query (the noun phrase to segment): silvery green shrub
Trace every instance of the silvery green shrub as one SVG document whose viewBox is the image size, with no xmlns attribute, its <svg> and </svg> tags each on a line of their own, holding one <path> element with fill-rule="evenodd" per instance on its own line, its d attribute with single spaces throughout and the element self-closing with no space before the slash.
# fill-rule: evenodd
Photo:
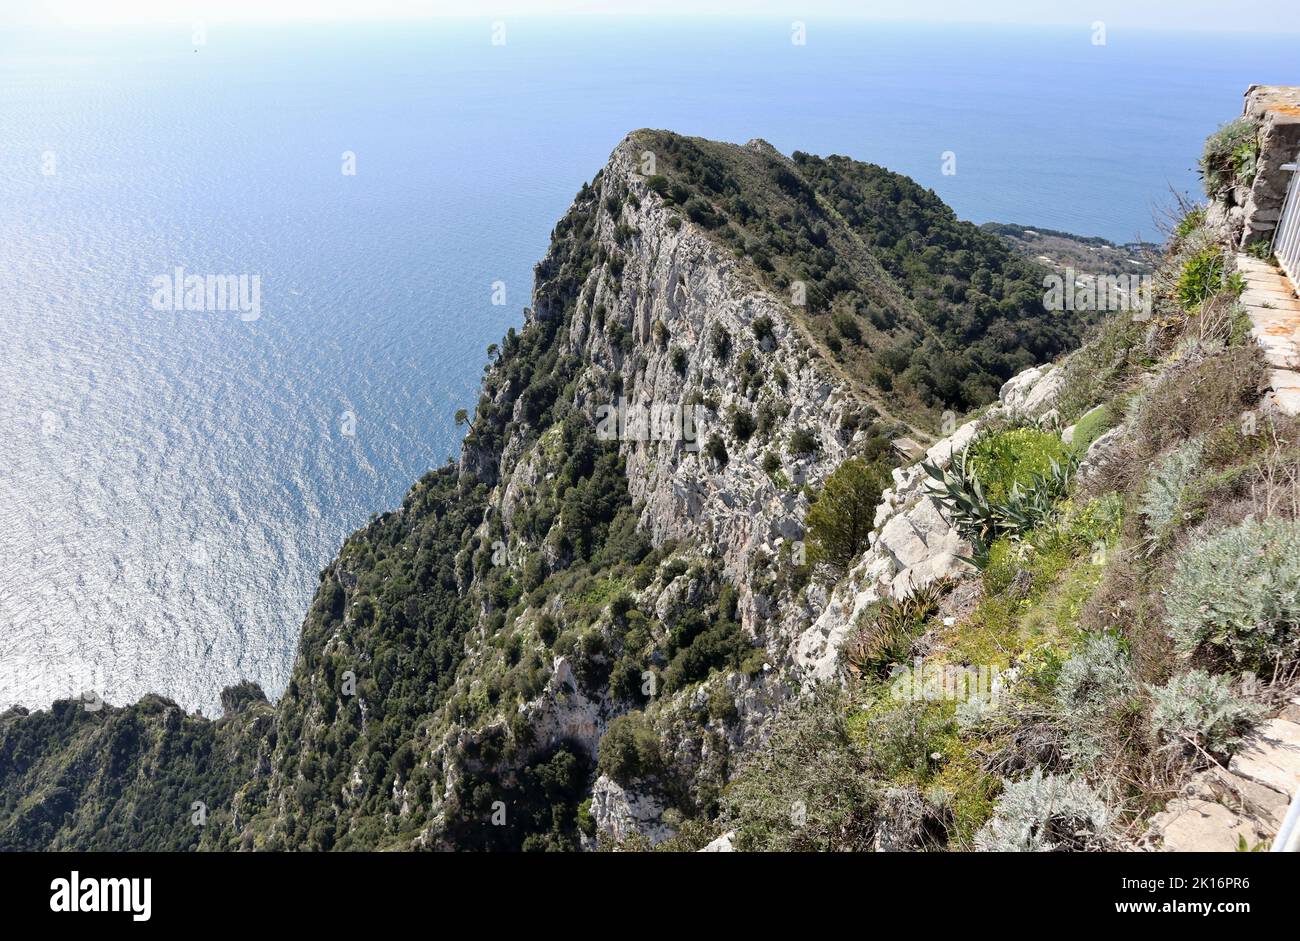
<svg viewBox="0 0 1300 941">
<path fill-rule="evenodd" d="M 1179 557 L 1169 586 L 1166 615 L 1170 633 L 1180 653 L 1189 654 L 1204 649 L 1230 656 L 1239 665 L 1253 667 L 1293 659 L 1300 650 L 1300 522 L 1272 518 L 1261 521 L 1250 519 L 1191 544 Z"/>
<path fill-rule="evenodd" d="M 1262 719 L 1265 710 L 1260 706 L 1237 697 L 1232 691 L 1230 678 L 1225 675 L 1213 675 L 1201 670 L 1193 670 L 1175 677 L 1163 686 L 1150 688 L 1153 699 L 1151 727 L 1156 738 L 1170 746 L 1188 747 L 1193 741 L 1211 753 L 1229 754 L 1241 744 L 1245 735 Z"/>
<path fill-rule="evenodd" d="M 1140 512 L 1146 519 L 1149 531 L 1157 537 L 1167 534 L 1177 521 L 1183 493 L 1200 468 L 1203 446 L 1199 439 L 1194 439 L 1175 449 L 1159 461 L 1153 469 L 1139 503 Z"/>
<path fill-rule="evenodd" d="M 977 851 L 1002 852 L 1080 851 L 1107 849 L 1112 842 L 1108 829 L 1112 816 L 1106 804 L 1084 780 L 1075 776 L 1045 776 L 1036 768 L 1031 777 L 1021 782 L 1007 783 L 991 818 L 975 835 L 975 844 Z"/>
<path fill-rule="evenodd" d="M 1090 635 L 1079 650 L 1062 665 L 1054 692 L 1056 722 L 1064 734 L 1067 754 L 1076 763 L 1085 763 L 1101 758 L 1105 751 L 1110 718 L 1122 712 L 1133 699 L 1138 689 L 1128 654 L 1117 637 L 1111 634 Z"/>
<path fill-rule="evenodd" d="M 955 716 L 958 727 L 964 731 L 968 731 L 977 728 L 1000 713 L 1000 704 L 997 696 L 975 695 L 959 701 L 956 707 Z"/>
</svg>

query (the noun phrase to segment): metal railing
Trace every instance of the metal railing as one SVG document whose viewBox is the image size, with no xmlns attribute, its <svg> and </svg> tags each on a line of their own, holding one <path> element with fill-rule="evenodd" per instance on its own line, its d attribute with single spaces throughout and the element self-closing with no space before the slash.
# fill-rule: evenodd
<svg viewBox="0 0 1300 941">
<path fill-rule="evenodd" d="M 1298 788 L 1291 803 L 1282 825 L 1277 834 L 1271 848 L 1271 852 L 1300 852 L 1300 788 Z"/>
<path fill-rule="evenodd" d="M 1290 280 L 1293 287 L 1300 288 L 1300 172 L 1296 172 L 1300 164 L 1300 157 L 1297 157 L 1297 162 L 1284 165 L 1282 169 L 1291 171 L 1291 177 L 1273 240 L 1273 253 Z"/>
</svg>

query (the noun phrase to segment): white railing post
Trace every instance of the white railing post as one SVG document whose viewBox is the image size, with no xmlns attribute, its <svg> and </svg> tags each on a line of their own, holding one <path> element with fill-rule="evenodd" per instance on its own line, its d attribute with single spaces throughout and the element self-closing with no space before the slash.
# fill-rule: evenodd
<svg viewBox="0 0 1300 941">
<path fill-rule="evenodd" d="M 1281 168 L 1292 173 L 1274 235 L 1272 245 L 1273 253 L 1289 279 L 1293 289 L 1300 288 L 1300 172 L 1296 171 L 1300 163 L 1300 157 L 1297 157 L 1297 162 L 1285 165 Z"/>
<path fill-rule="evenodd" d="M 1298 788 L 1290 805 L 1284 821 L 1277 834 L 1271 848 L 1271 852 L 1300 852 L 1300 788 Z"/>
</svg>

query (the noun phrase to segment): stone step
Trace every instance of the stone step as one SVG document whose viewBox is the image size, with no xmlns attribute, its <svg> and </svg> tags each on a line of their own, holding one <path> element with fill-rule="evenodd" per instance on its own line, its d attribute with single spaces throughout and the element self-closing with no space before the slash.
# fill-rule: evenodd
<svg viewBox="0 0 1300 941">
<path fill-rule="evenodd" d="M 1278 270 L 1275 266 L 1268 262 L 1245 254 L 1237 254 L 1235 259 L 1237 268 L 1243 272 L 1252 271 L 1258 271 L 1275 272 Z"/>
<path fill-rule="evenodd" d="M 1276 370 L 1289 372 L 1296 367 L 1300 367 L 1300 348 L 1294 341 L 1256 334 L 1252 331 L 1263 350 L 1266 362 Z"/>
<path fill-rule="evenodd" d="M 1189 799 L 1180 798 L 1170 802 L 1165 811 L 1152 820 L 1152 833 L 1160 837 L 1163 851 L 1172 852 L 1232 852 L 1238 849 L 1243 839 L 1251 849 L 1271 836 L 1256 822 L 1233 812 L 1218 802 L 1193 798 Z"/>
<path fill-rule="evenodd" d="M 1229 769 L 1232 773 L 1273 789 L 1289 798 L 1300 786 L 1300 724 L 1281 718 L 1275 718 L 1264 725 L 1255 739 L 1230 760 Z"/>
<path fill-rule="evenodd" d="M 1252 331 L 1264 354 L 1266 361 L 1275 371 L 1284 372 L 1292 372 L 1300 368 L 1300 346 L 1294 340 L 1258 333 Z M 1286 377 L 1287 385 L 1295 381 L 1294 377 Z"/>
<path fill-rule="evenodd" d="M 1275 266 L 1258 262 L 1253 262 L 1252 264 L 1244 266 L 1239 265 L 1238 269 L 1242 274 L 1246 278 L 1260 277 L 1264 278 L 1281 276 L 1281 269 Z"/>
<path fill-rule="evenodd" d="M 1267 404 L 1282 414 L 1293 417 L 1300 415 L 1300 384 L 1292 388 L 1277 390 L 1269 393 L 1264 397 Z M 1300 383 L 1300 376 L 1296 379 Z"/>
<path fill-rule="evenodd" d="M 1295 298 L 1269 293 L 1252 292 L 1248 289 L 1241 295 L 1240 304 L 1249 311 L 1256 308 L 1266 311 L 1271 311 L 1292 316 L 1300 315 L 1300 301 Z"/>
<path fill-rule="evenodd" d="M 1300 374 L 1295 371 L 1286 369 L 1272 369 L 1269 373 L 1269 388 L 1279 392 L 1300 392 Z"/>
<path fill-rule="evenodd" d="M 1245 278 L 1260 277 L 1274 277 L 1281 276 L 1281 269 L 1275 266 L 1252 260 L 1250 264 L 1243 265 L 1239 264 L 1238 269 Z"/>
<path fill-rule="evenodd" d="M 1221 767 L 1215 766 L 1196 776 L 1186 790 L 1186 796 L 1209 800 L 1216 800 L 1240 815 L 1252 817 L 1273 833 L 1281 826 L 1289 806 L 1289 798 L 1273 789 L 1236 775 Z"/>
<path fill-rule="evenodd" d="M 1240 298 L 1240 303 L 1247 308 L 1259 307 L 1268 310 L 1277 310 L 1300 315 L 1300 301 L 1291 295 L 1259 290 L 1248 286 L 1243 292 Z"/>
<path fill-rule="evenodd" d="M 1257 322 L 1251 326 L 1251 334 L 1267 353 L 1270 347 L 1278 347 L 1280 351 L 1295 347 L 1300 341 L 1300 333 L 1294 330 L 1288 330 L 1286 325 L 1276 321 Z M 1284 368 L 1281 363 L 1278 368 Z"/>
<path fill-rule="evenodd" d="M 1281 334 L 1273 330 L 1256 326 L 1251 329 L 1251 335 L 1261 347 L 1267 359 L 1271 353 L 1283 358 L 1275 362 L 1270 359 L 1271 364 L 1274 368 L 1282 370 L 1291 370 L 1300 369 L 1300 364 L 1286 359 L 1295 354 L 1300 348 L 1300 336 L 1294 336 L 1290 334 Z"/>
<path fill-rule="evenodd" d="M 1286 346 L 1275 344 L 1262 344 L 1264 348 L 1264 354 L 1267 364 L 1275 370 L 1280 371 L 1290 371 L 1296 368 L 1300 368 L 1300 354 L 1294 346 Z"/>
<path fill-rule="evenodd" d="M 1266 307 L 1258 304 L 1248 304 L 1243 305 L 1253 324 L 1260 326 L 1267 326 L 1285 329 L 1289 332 L 1300 332 L 1300 312 L 1283 307 L 1271 306 Z"/>
<path fill-rule="evenodd" d="M 1284 281 L 1285 275 L 1280 269 L 1270 268 L 1263 268 L 1259 269 L 1238 269 L 1243 281 L 1248 284 L 1255 283 L 1265 283 L 1272 284 L 1279 281 Z"/>
<path fill-rule="evenodd" d="M 1246 289 L 1257 288 L 1262 290 L 1279 291 L 1283 293 L 1291 293 L 1291 288 L 1284 275 L 1278 271 L 1269 271 L 1267 272 L 1246 272 L 1242 274 L 1241 281 Z"/>
<path fill-rule="evenodd" d="M 1237 254 L 1236 265 L 1246 285 L 1240 300 L 1251 322 L 1251 334 L 1261 346 L 1270 369 L 1270 391 L 1264 398 L 1268 405 L 1289 416 L 1300 415 L 1300 352 L 1300 302 L 1294 295 L 1290 284 L 1275 266 L 1245 254 Z"/>
<path fill-rule="evenodd" d="M 1292 719 L 1300 713 L 1300 696 L 1284 707 L 1280 715 L 1264 724 L 1243 750 L 1233 757 L 1227 768 L 1213 766 L 1193 776 L 1163 811 L 1152 818 L 1143 843 L 1168 851 L 1232 852 L 1243 845 L 1252 849 L 1271 841 L 1283 823 L 1293 794 L 1300 788 L 1300 724 Z"/>
</svg>

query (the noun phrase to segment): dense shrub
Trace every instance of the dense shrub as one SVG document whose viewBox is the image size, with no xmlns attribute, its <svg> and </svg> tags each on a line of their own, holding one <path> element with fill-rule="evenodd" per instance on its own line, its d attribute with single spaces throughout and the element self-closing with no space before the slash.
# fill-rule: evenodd
<svg viewBox="0 0 1300 941">
<path fill-rule="evenodd" d="M 1194 254 L 1185 261 L 1177 279 L 1175 290 L 1180 306 L 1185 310 L 1191 310 L 1200 306 L 1206 299 L 1219 292 L 1225 284 L 1226 272 L 1226 258 L 1221 248 L 1217 246 L 1209 246 Z"/>
<path fill-rule="evenodd" d="M 890 483 L 888 472 L 882 465 L 869 463 L 859 457 L 844 461 L 829 477 L 816 500 L 807 512 L 806 524 L 809 540 L 809 560 L 825 567 L 836 581 L 842 576 L 867 546 L 868 537 L 873 528 L 875 512 L 882 492 Z"/>
<path fill-rule="evenodd" d="M 1253 179 L 1259 152 L 1259 146 L 1255 124 L 1247 118 L 1241 117 L 1225 124 L 1207 138 L 1199 165 L 1199 169 L 1207 196 L 1221 199 L 1236 182 L 1249 186 Z"/>
<path fill-rule="evenodd" d="M 1079 766 L 1100 758 L 1106 750 L 1108 737 L 1116 722 L 1131 710 L 1138 687 L 1129 656 L 1119 640 L 1112 633 L 1087 636 L 1082 647 L 1061 666 L 1055 691 L 1055 715 L 1064 733 L 1067 755 Z"/>
<path fill-rule="evenodd" d="M 968 470 L 979 480 L 988 499 L 995 502 L 1006 500 L 1014 486 L 1019 485 L 1022 489 L 1030 485 L 1036 475 L 1045 475 L 1051 470 L 1052 462 L 1064 463 L 1069 455 L 1069 449 L 1056 434 L 1030 427 L 1023 427 L 979 436 L 970 446 L 967 458 Z"/>
<path fill-rule="evenodd" d="M 717 670 L 738 667 L 744 658 L 752 649 L 739 625 L 733 621 L 722 619 L 706 627 L 692 638 L 690 642 L 675 653 L 663 674 L 663 692 L 670 693 L 691 683 L 701 681 Z"/>
<path fill-rule="evenodd" d="M 862 851 L 872 849 L 878 788 L 867 760 L 851 741 L 844 719 L 845 702 L 837 690 L 823 690 L 816 696 L 773 719 L 770 739 L 740 767 L 723 798 L 722 825 L 736 830 L 735 848 L 745 851 Z"/>
<path fill-rule="evenodd" d="M 225 688 L 221 691 L 220 698 L 222 706 L 223 715 L 229 716 L 241 712 L 251 704 L 267 702 L 267 698 L 260 685 L 253 681 L 245 680 L 239 683 Z"/>
<path fill-rule="evenodd" d="M 1191 209 L 1179 220 L 1174 229 L 1173 236 L 1173 241 L 1175 245 L 1188 238 L 1192 233 L 1206 225 L 1207 217 L 1204 206 L 1198 206 Z"/>
<path fill-rule="evenodd" d="M 222 692 L 227 714 L 218 722 L 187 714 L 174 703 L 152 693 L 125 709 L 105 704 L 92 711 L 82 699 L 55 701 L 50 707 L 29 713 L 20 707 L 0 712 L 0 851 L 44 851 L 73 848 L 87 852 L 137 850 L 173 852 L 238 848 L 237 798 L 258 793 L 253 782 L 260 758 L 259 745 L 271 730 L 272 710 L 256 684 L 241 683 Z M 194 800 L 205 802 L 208 815 L 205 826 L 196 827 L 192 821 Z"/>
<path fill-rule="evenodd" d="M 729 357 L 732 346 L 732 337 L 727 329 L 719 324 L 714 326 L 711 335 L 711 345 L 715 358 L 725 361 Z"/>
<path fill-rule="evenodd" d="M 758 425 L 752 413 L 743 408 L 737 408 L 732 417 L 732 433 L 741 442 L 747 442 L 752 436 Z"/>
<path fill-rule="evenodd" d="M 1184 492 L 1200 470 L 1204 448 L 1199 439 L 1194 439 L 1175 449 L 1159 461 L 1153 469 L 1139 502 L 1140 511 L 1146 520 L 1149 531 L 1157 538 L 1163 538 L 1181 521 L 1181 517 Z"/>
<path fill-rule="evenodd" d="M 444 808 L 445 834 L 461 848 L 484 851 L 548 851 L 571 852 L 578 850 L 579 808 L 592 769 L 580 749 L 567 742 L 554 749 L 549 749 L 517 772 L 503 775 L 490 767 L 467 769 L 455 783 L 452 800 Z M 505 826 L 484 825 L 500 810 L 497 801 L 505 805 Z"/>
<path fill-rule="evenodd" d="M 795 455 L 809 455 L 818 453 L 820 449 L 820 443 L 816 435 L 809 429 L 797 429 L 791 434 L 789 444 L 789 452 Z"/>
<path fill-rule="evenodd" d="M 834 327 L 844 339 L 857 344 L 861 343 L 863 339 L 861 328 L 858 322 L 851 314 L 840 314 L 833 318 Z"/>
<path fill-rule="evenodd" d="M 1207 652 L 1227 658 L 1241 667 L 1252 668 L 1293 660 L 1300 651 L 1300 522 L 1272 518 L 1261 521 L 1250 519 L 1190 544 L 1179 557 L 1170 583 L 1166 608 L 1169 630 L 1181 653 Z"/>
<path fill-rule="evenodd" d="M 714 461 L 718 464 L 724 466 L 728 463 L 729 458 L 725 443 L 720 435 L 716 434 L 711 435 L 705 446 L 705 453 Z"/>
<path fill-rule="evenodd" d="M 663 767 L 663 759 L 659 746 L 659 737 L 643 712 L 635 711 L 612 719 L 599 743 L 598 770 L 620 784 L 627 785 L 637 779 L 661 774 Z"/>
<path fill-rule="evenodd" d="M 1133 404 L 1132 438 L 1143 460 L 1228 424 L 1238 424 L 1242 412 L 1256 408 L 1265 370 L 1259 349 L 1252 345 L 1193 351 L 1170 367 Z"/>
</svg>

